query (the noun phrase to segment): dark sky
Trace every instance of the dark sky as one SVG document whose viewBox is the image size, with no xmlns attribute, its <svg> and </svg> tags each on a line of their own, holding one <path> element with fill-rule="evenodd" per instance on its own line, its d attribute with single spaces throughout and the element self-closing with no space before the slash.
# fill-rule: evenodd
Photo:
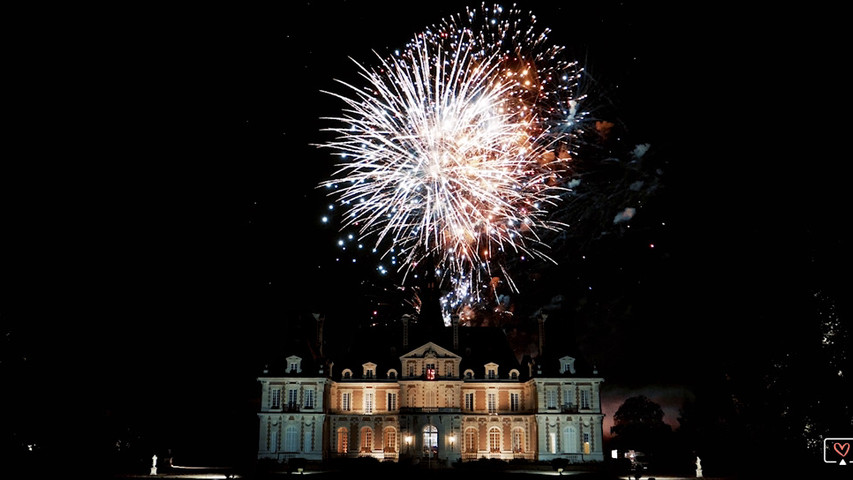
<svg viewBox="0 0 853 480">
<path fill-rule="evenodd" d="M 352 78 L 356 67 L 347 57 L 370 63 L 372 51 L 400 46 L 421 29 L 463 9 L 460 2 L 434 2 L 384 9 L 345 1 L 291 2 L 278 8 L 219 7 L 103 12 L 96 22 L 92 12 L 20 12 L 16 16 L 23 28 L 10 42 L 13 65 L 11 136 L 21 143 L 2 166 L 3 286 L 0 317 L 14 363 L 26 356 L 24 376 L 56 375 L 69 381 L 63 391 L 86 385 L 75 398 L 109 409 L 128 398 L 162 412 L 210 395 L 225 403 L 253 390 L 260 345 L 292 315 L 352 304 L 353 310 L 371 273 L 339 261 L 335 230 L 319 222 L 329 201 L 314 187 L 331 172 L 332 158 L 310 144 L 320 140 L 321 116 L 335 115 L 340 105 L 319 91 L 336 88 L 334 78 Z M 646 199 L 634 230 L 605 236 L 560 259 L 561 267 L 528 307 L 557 293 L 588 304 L 578 319 L 589 351 L 617 384 L 683 383 L 713 364 L 757 361 L 797 335 L 797 322 L 810 322 L 810 298 L 816 290 L 831 292 L 844 308 L 843 275 L 850 264 L 840 155 L 832 150 L 833 124 L 811 107 L 814 89 L 806 79 L 825 74 L 827 90 L 833 85 L 825 57 L 796 37 L 790 12 L 736 12 L 719 4 L 673 8 L 607 1 L 603 2 L 519 2 L 588 68 L 603 109 L 624 129 L 625 143 L 650 143 L 655 163 L 661 167 L 660 189 Z M 592 285 L 595 293 L 577 294 Z"/>
</svg>

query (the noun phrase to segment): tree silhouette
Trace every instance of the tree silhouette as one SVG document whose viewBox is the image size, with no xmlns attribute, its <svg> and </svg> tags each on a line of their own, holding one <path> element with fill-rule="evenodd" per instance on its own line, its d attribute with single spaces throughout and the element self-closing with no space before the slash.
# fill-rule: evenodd
<svg viewBox="0 0 853 480">
<path fill-rule="evenodd" d="M 669 443 L 672 431 L 671 427 L 663 421 L 664 412 L 659 405 L 644 395 L 638 395 L 626 399 L 614 415 L 614 425 L 610 431 L 615 435 L 613 443 L 618 449 L 627 450 L 631 449 L 639 451 L 653 457 L 665 450 Z"/>
</svg>

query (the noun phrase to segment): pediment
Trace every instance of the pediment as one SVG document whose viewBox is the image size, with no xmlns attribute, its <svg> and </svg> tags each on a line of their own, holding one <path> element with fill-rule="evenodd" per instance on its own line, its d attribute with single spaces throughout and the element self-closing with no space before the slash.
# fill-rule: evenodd
<svg viewBox="0 0 853 480">
<path fill-rule="evenodd" d="M 456 359 L 462 359 L 460 357 L 451 351 L 432 342 L 429 342 L 401 356 L 401 360 L 408 359 L 436 358 L 449 359 L 447 358 Z"/>
</svg>

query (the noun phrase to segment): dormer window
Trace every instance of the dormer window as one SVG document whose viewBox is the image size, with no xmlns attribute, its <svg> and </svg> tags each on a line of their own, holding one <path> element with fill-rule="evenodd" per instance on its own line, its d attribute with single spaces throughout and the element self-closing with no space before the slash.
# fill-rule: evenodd
<svg viewBox="0 0 853 480">
<path fill-rule="evenodd" d="M 518 380 L 519 376 L 519 371 L 515 369 L 514 369 L 510 371 L 510 379 L 514 380 Z"/>
<path fill-rule="evenodd" d="M 567 372 L 571 374 L 575 374 L 575 358 L 568 356 L 560 358 L 560 373 L 563 374 Z"/>
<path fill-rule="evenodd" d="M 472 380 L 474 377 L 473 371 L 469 369 L 464 372 L 464 376 L 466 380 Z"/>
<path fill-rule="evenodd" d="M 363 378 L 368 379 L 374 379 L 376 376 L 376 364 L 372 363 L 364 363 L 363 366 Z"/>
<path fill-rule="evenodd" d="M 352 377 L 352 371 L 349 369 L 345 369 L 342 373 L 342 378 L 346 380 L 351 379 Z"/>
<path fill-rule="evenodd" d="M 302 361 L 301 357 L 295 356 L 291 356 L 286 358 L 287 364 L 287 373 L 301 373 L 301 361 Z"/>
<path fill-rule="evenodd" d="M 485 374 L 487 379 L 498 379 L 498 365 L 494 363 L 490 363 L 485 365 Z"/>
</svg>

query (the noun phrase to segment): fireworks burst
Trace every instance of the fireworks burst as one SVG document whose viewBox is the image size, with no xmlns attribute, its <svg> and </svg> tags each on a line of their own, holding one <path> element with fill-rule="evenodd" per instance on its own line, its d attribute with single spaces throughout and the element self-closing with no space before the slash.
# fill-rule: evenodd
<svg viewBox="0 0 853 480">
<path fill-rule="evenodd" d="M 465 14 L 452 16 L 416 35 L 404 48 L 386 56 L 377 54 L 378 66 L 370 68 L 356 62 L 364 87 L 341 81 L 351 96 L 325 91 L 346 103 L 341 116 L 324 118 L 340 124 L 327 130 L 337 136 L 320 147 L 329 148 L 341 159 L 331 179 L 322 182 L 347 210 L 342 228 L 355 227 L 362 238 L 375 237 L 376 251 L 402 259 L 399 268 L 405 275 L 428 258 L 442 274 L 467 289 L 479 279 L 500 274 L 516 289 L 502 261 L 512 256 L 550 259 L 540 232 L 564 229 L 566 225 L 549 219 L 549 213 L 567 192 L 575 141 L 582 132 L 584 96 L 578 92 L 582 69 L 575 62 L 562 59 L 564 47 L 549 45 L 547 29 L 536 30 L 536 17 L 498 6 L 476 10 L 468 9 Z"/>
</svg>

